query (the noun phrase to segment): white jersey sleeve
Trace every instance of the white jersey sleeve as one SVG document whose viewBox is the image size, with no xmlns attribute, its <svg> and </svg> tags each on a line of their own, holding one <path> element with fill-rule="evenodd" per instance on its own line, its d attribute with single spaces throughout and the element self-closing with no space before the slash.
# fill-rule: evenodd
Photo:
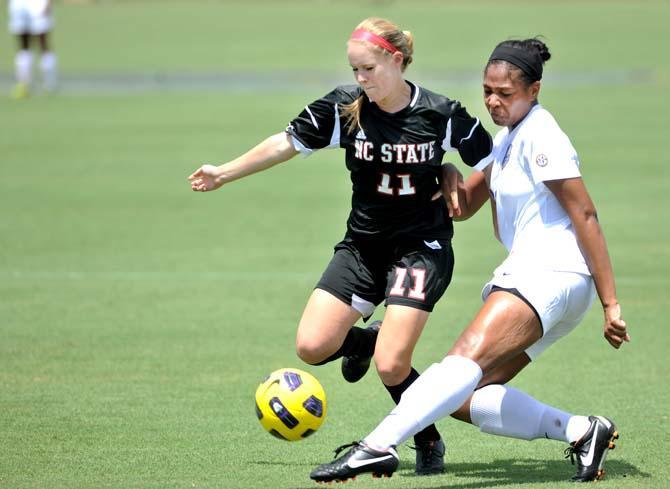
<svg viewBox="0 0 670 489">
<path fill-rule="evenodd" d="M 569 139 L 561 129 L 548 111 L 542 111 L 537 114 L 540 118 L 545 119 L 534 127 L 535 131 L 531 139 L 531 149 L 529 155 L 529 168 L 535 183 L 580 177 L 579 162 L 577 154 Z"/>
</svg>

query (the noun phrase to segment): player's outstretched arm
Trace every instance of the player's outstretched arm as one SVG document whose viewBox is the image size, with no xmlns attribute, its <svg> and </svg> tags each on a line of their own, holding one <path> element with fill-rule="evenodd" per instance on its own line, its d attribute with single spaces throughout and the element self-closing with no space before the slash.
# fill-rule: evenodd
<svg viewBox="0 0 670 489">
<path fill-rule="evenodd" d="M 617 297 L 613 271 L 605 238 L 597 218 L 595 207 L 581 178 L 562 179 L 544 182 L 557 198 L 568 214 L 574 227 L 578 242 L 594 280 L 597 292 L 604 310 L 604 335 L 606 339 L 613 347 L 618 349 L 624 342 L 631 341 L 626 328 L 626 324 L 621 317 L 621 310 Z"/>
<path fill-rule="evenodd" d="M 254 173 L 262 171 L 290 159 L 298 153 L 295 149 L 289 136 L 285 131 L 269 137 L 258 145 L 234 160 L 219 166 L 209 164 L 203 165 L 188 177 L 193 191 L 205 192 L 215 190 L 228 183 Z"/>
</svg>

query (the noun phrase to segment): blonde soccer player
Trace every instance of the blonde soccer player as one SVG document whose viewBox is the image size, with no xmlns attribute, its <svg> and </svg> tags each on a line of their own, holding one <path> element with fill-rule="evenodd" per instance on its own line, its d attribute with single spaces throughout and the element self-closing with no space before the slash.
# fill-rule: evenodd
<svg viewBox="0 0 670 489">
<path fill-rule="evenodd" d="M 204 165 L 189 176 L 194 191 L 212 191 L 232 181 L 269 168 L 301 153 L 306 156 L 326 148 L 342 148 L 352 184 L 351 210 L 343 239 L 335 246 L 334 254 L 308 301 L 298 327 L 296 342 L 298 356 L 309 365 L 320 365 L 342 358 L 342 374 L 348 382 L 358 381 L 367 371 L 373 356 L 379 376 L 394 401 L 398 402 L 403 392 L 419 376 L 411 364 L 413 351 L 435 304 L 445 292 L 451 280 L 454 262 L 451 240 L 453 233 L 452 221 L 442 201 L 432 199 L 440 187 L 441 163 L 446 152 L 458 151 L 465 164 L 473 166 L 490 153 L 492 140 L 477 118 L 471 117 L 460 103 L 426 89 L 404 78 L 404 72 L 413 59 L 413 35 L 387 20 L 372 17 L 360 23 L 347 40 L 347 55 L 357 84 L 338 87 L 309 105 L 280 132 L 241 156 L 220 166 Z M 416 473 L 423 475 L 442 472 L 444 466 L 444 443 L 435 427 L 429 424 L 416 433 Z M 387 307 L 382 322 L 374 322 L 367 328 L 353 327 L 357 320 L 369 318 L 381 302 Z"/>
</svg>

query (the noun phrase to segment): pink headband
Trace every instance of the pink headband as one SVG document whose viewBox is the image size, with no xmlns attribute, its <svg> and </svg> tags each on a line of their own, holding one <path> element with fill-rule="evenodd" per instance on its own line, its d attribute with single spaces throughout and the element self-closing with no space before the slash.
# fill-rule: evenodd
<svg viewBox="0 0 670 489">
<path fill-rule="evenodd" d="M 352 40 L 357 40 L 366 41 L 371 43 L 388 51 L 393 54 L 399 51 L 399 49 L 382 37 L 364 29 L 355 29 L 350 38 Z"/>
</svg>

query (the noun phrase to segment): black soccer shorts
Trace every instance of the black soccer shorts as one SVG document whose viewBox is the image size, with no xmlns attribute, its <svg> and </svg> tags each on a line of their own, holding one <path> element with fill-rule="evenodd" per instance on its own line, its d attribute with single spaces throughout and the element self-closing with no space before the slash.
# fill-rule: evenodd
<svg viewBox="0 0 670 489">
<path fill-rule="evenodd" d="M 358 241 L 348 236 L 336 245 L 334 255 L 318 283 L 316 287 L 332 294 L 359 311 L 365 319 L 371 316 L 376 306 L 385 300 L 385 305 L 403 305 L 431 312 L 450 284 L 454 266 L 454 257 L 450 240 L 440 240 L 407 239 L 401 242 L 381 242 L 374 244 Z"/>
</svg>

